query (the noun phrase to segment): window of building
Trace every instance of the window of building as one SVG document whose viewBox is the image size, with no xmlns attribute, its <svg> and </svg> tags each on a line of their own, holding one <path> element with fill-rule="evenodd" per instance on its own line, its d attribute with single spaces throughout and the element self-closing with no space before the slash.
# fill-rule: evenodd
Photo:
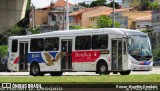
<svg viewBox="0 0 160 91">
<path fill-rule="evenodd" d="M 107 49 L 108 47 L 108 35 L 93 35 L 92 38 L 92 49 Z"/>
<path fill-rule="evenodd" d="M 42 38 L 38 38 L 40 39 L 31 39 L 30 51 L 32 52 L 39 51 L 43 51 L 44 49 L 44 39 Z"/>
<path fill-rule="evenodd" d="M 17 52 L 18 46 L 18 40 L 12 40 L 12 52 Z"/>
<path fill-rule="evenodd" d="M 60 22 L 62 20 L 62 16 L 60 14 Z"/>
<path fill-rule="evenodd" d="M 78 11 L 80 9 L 78 8 L 73 8 L 73 11 Z"/>
<path fill-rule="evenodd" d="M 90 50 L 91 48 L 91 36 L 78 36 L 77 38 L 76 36 L 76 40 L 75 49 L 78 50 Z"/>
<path fill-rule="evenodd" d="M 59 49 L 59 38 L 46 38 L 45 41 L 45 51 L 58 51 Z"/>
<path fill-rule="evenodd" d="M 52 16 L 52 21 L 56 21 L 56 17 L 53 13 Z"/>
</svg>

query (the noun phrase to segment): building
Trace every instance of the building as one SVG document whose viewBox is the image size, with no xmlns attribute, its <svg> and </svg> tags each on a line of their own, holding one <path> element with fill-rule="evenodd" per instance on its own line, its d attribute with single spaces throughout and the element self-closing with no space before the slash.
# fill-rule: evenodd
<svg viewBox="0 0 160 91">
<path fill-rule="evenodd" d="M 30 17 L 30 27 L 34 26 L 33 25 L 42 27 L 44 31 L 45 30 L 47 30 L 42 32 L 44 32 L 56 30 L 64 30 L 66 26 L 66 1 L 62 0 L 58 0 L 58 1 L 53 3 L 52 1 L 50 5 L 43 8 L 32 11 Z M 72 12 L 80 10 L 80 9 L 84 9 L 84 7 L 77 5 L 72 5 L 74 4 L 69 3 L 69 13 Z"/>
<path fill-rule="evenodd" d="M 75 26 L 75 25 L 80 26 L 83 28 L 86 28 L 91 27 L 97 25 L 95 23 L 96 19 L 93 17 L 92 16 L 92 15 L 97 14 L 101 12 L 107 11 L 108 10 L 112 10 L 112 8 L 103 6 L 97 6 L 99 7 L 87 8 L 74 12 L 70 13 L 70 25 Z"/>
<path fill-rule="evenodd" d="M 152 18 L 151 20 L 152 16 L 150 15 L 146 16 L 145 16 L 137 18 L 134 20 L 133 21 L 135 24 L 135 29 L 140 31 L 145 30 L 152 30 Z"/>
<path fill-rule="evenodd" d="M 97 21 L 98 17 L 102 15 L 106 15 L 110 16 L 110 13 L 113 12 L 113 9 L 109 7 L 101 6 L 97 6 L 99 7 L 89 8 L 83 9 L 79 11 L 71 13 L 70 14 L 70 25 L 77 26 L 82 26 L 80 27 L 85 28 L 96 27 L 97 23 Z M 125 11 L 129 9 L 130 8 L 126 8 L 124 9 L 117 9 L 115 10 L 116 12 Z M 122 18 L 123 17 L 119 18 L 122 19 Z"/>
<path fill-rule="evenodd" d="M 128 28 L 131 29 L 136 29 L 137 27 L 135 23 L 135 20 L 139 18 L 141 18 L 145 16 L 151 16 L 151 11 L 123 11 L 122 14 L 122 16 L 128 17 Z"/>
<path fill-rule="evenodd" d="M 122 0 L 122 8 L 129 8 L 130 7 L 129 2 L 129 0 Z"/>
</svg>

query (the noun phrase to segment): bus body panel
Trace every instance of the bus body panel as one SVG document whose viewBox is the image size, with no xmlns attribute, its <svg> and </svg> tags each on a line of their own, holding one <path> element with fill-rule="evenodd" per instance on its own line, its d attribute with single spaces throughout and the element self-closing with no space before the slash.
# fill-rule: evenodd
<svg viewBox="0 0 160 91">
<path fill-rule="evenodd" d="M 29 67 L 31 63 L 35 61 L 36 62 L 38 63 L 40 67 L 40 71 L 60 71 L 61 70 L 60 67 L 61 67 L 60 64 L 60 58 L 61 57 L 57 58 L 57 54 L 60 54 L 57 52 L 45 52 L 37 53 L 39 52 L 35 53 L 29 53 L 28 57 L 28 61 L 29 65 Z"/>
<path fill-rule="evenodd" d="M 94 29 L 78 30 L 64 31 L 60 31 L 45 33 L 32 35 L 20 36 L 13 36 L 9 37 L 9 48 L 8 46 L 9 53 L 8 64 L 8 68 L 13 71 L 20 71 L 19 68 L 19 58 L 20 52 L 19 54 L 20 47 L 19 47 L 22 41 L 27 41 L 28 45 L 28 61 L 27 65 L 28 69 L 26 70 L 30 71 L 30 67 L 32 62 L 36 61 L 39 65 L 41 73 L 42 72 L 62 71 L 97 71 L 97 64 L 100 60 L 104 60 L 107 63 L 108 67 L 108 71 L 118 71 L 137 70 L 150 70 L 152 69 L 153 61 L 152 63 L 153 59 L 152 57 L 149 61 L 151 62 L 150 65 L 137 65 L 133 64 L 133 60 L 136 62 L 142 62 L 140 61 L 135 60 L 137 59 L 132 58 L 128 52 L 128 48 L 127 41 L 128 36 L 133 35 L 143 36 L 147 36 L 147 35 L 141 32 L 131 30 L 127 29 L 111 28 L 106 28 L 102 29 Z M 76 43 L 76 37 L 79 36 L 84 36 L 88 35 L 92 37 L 94 35 L 102 35 L 104 34 L 108 35 L 108 47 L 107 49 L 103 49 L 77 50 L 75 49 Z M 30 48 L 31 42 L 30 44 L 31 39 L 38 38 L 42 38 L 45 40 L 46 38 L 50 38 L 51 37 L 58 37 L 59 39 L 59 50 L 57 51 L 48 51 L 30 52 Z M 71 57 L 71 62 L 72 62 L 70 67 L 68 70 L 64 69 L 62 69 L 62 64 L 62 59 L 63 49 L 62 42 L 65 43 L 71 43 L 70 48 L 71 46 L 72 53 L 70 54 L 72 58 Z M 120 56 L 122 56 L 121 61 L 118 61 L 118 54 L 116 60 L 121 63 L 120 64 L 116 63 L 120 68 L 113 69 L 113 56 L 112 58 L 113 52 L 113 46 L 112 42 L 116 41 L 117 43 L 121 42 L 121 47 L 117 45 L 114 45 L 121 50 Z M 14 39 L 18 40 L 18 51 L 14 53 L 11 52 L 12 46 L 12 40 L 16 40 Z M 119 51 L 117 48 L 116 50 L 117 54 Z M 119 66 L 121 65 L 122 67 Z"/>
<path fill-rule="evenodd" d="M 18 51 L 16 52 L 11 52 L 12 48 L 11 50 L 11 46 L 9 46 L 9 52 L 8 65 L 8 69 L 12 71 L 19 71 L 19 64 L 18 66 L 19 59 L 19 55 Z M 10 41 L 9 39 L 9 45 L 13 44 L 12 43 L 11 39 Z M 18 46 L 17 45 L 17 47 L 18 47 Z"/>
</svg>

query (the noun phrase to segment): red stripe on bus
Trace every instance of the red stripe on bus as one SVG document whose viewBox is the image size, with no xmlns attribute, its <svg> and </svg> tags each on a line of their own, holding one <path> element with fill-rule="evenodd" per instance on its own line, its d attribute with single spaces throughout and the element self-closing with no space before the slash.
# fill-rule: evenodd
<svg viewBox="0 0 160 91">
<path fill-rule="evenodd" d="M 95 62 L 100 56 L 100 51 L 76 51 L 72 52 L 72 62 Z"/>
<path fill-rule="evenodd" d="M 14 64 L 17 64 L 19 60 L 19 57 L 18 57 L 14 60 Z"/>
</svg>

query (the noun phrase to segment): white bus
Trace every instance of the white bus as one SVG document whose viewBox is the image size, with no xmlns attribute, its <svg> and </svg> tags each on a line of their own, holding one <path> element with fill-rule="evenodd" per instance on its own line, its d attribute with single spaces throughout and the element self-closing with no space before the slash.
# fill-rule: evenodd
<svg viewBox="0 0 160 91">
<path fill-rule="evenodd" d="M 74 30 L 56 31 L 39 34 L 30 35 L 22 36 L 13 36 L 9 37 L 8 44 L 9 57 L 8 60 L 8 69 L 12 71 L 29 71 L 30 75 L 37 76 L 42 76 L 47 73 L 50 73 L 51 76 L 61 76 L 65 72 L 95 72 L 98 74 L 109 74 L 111 71 L 115 74 L 119 72 L 122 75 L 129 75 L 131 71 L 135 70 L 140 71 L 148 71 L 152 70 L 153 60 L 151 47 L 150 40 L 147 34 L 139 31 L 126 29 L 116 28 L 103 28 L 101 29 L 94 29 Z"/>
</svg>

